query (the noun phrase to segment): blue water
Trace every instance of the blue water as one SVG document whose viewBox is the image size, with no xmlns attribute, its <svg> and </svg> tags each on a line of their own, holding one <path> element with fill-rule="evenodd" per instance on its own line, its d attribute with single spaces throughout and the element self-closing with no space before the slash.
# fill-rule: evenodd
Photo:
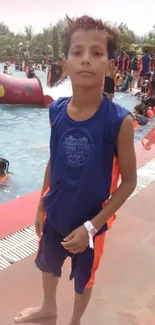
<svg viewBox="0 0 155 325">
<path fill-rule="evenodd" d="M 45 169 L 49 155 L 48 145 L 49 141 L 50 131 L 48 116 L 48 109 L 37 108 L 13 107 L 9 105 L 0 105 L 0 157 L 4 157 L 10 161 L 10 171 L 13 173 L 8 180 L 7 185 L 0 185 L 0 203 L 7 201 L 38 189 L 41 187 Z M 123 94 L 117 93 L 114 100 L 121 105 L 131 110 L 137 104 L 137 99 L 133 96 L 129 94 Z M 150 121 L 145 128 L 135 133 L 135 141 L 140 139 L 153 127 L 154 121 Z M 38 71 L 37 73 L 44 86 L 46 83 L 46 72 Z M 11 66 L 10 71 L 12 71 L 14 76 L 25 77 L 25 73 L 17 72 L 14 71 L 14 66 Z M 0 68 L 2 71 L 2 65 Z"/>
</svg>

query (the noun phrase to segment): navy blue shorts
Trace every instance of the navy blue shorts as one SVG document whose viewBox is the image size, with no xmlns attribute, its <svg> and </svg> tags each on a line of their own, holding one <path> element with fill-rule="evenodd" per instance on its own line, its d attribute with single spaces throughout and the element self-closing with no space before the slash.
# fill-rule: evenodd
<svg viewBox="0 0 155 325">
<path fill-rule="evenodd" d="M 71 266 L 70 281 L 74 278 L 75 284 L 75 291 L 80 294 L 82 293 L 85 288 L 91 287 L 94 283 L 94 277 L 95 272 L 98 267 L 103 250 L 105 235 L 104 233 L 94 238 L 94 250 L 88 247 L 83 253 L 77 254 L 72 254 L 65 250 L 61 244 L 63 238 L 61 234 L 50 225 L 48 220 L 46 219 L 44 224 L 43 231 L 43 235 L 39 245 L 38 253 L 35 261 L 37 268 L 43 272 L 51 273 L 55 276 L 60 278 L 62 271 L 62 267 L 66 258 L 70 256 L 72 261 Z"/>
</svg>

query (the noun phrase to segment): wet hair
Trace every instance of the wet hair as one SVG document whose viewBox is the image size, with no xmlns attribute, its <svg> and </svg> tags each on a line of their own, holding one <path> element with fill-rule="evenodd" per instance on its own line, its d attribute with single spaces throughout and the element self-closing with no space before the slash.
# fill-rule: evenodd
<svg viewBox="0 0 155 325">
<path fill-rule="evenodd" d="M 136 105 L 134 108 L 136 113 L 142 115 L 144 115 L 145 110 L 145 106 L 144 103 L 143 103 Z"/>
<path fill-rule="evenodd" d="M 107 23 L 103 23 L 101 19 L 95 19 L 86 15 L 80 17 L 75 19 L 70 19 L 67 15 L 66 18 L 66 27 L 65 27 L 62 39 L 63 39 L 63 44 L 64 54 L 67 59 L 71 42 L 72 35 L 77 31 L 80 30 L 86 31 L 91 30 L 102 31 L 104 32 L 107 39 L 107 46 L 108 58 L 111 59 L 113 58 L 115 53 L 117 49 L 118 38 L 118 34 L 116 30 L 108 25 Z"/>
<path fill-rule="evenodd" d="M 151 72 L 146 72 L 144 75 L 144 77 L 148 77 L 149 79 L 151 76 Z"/>
<path fill-rule="evenodd" d="M 0 158 L 0 167 L 3 171 L 4 169 L 4 172 L 8 173 L 9 165 L 9 161 L 4 158 Z"/>
</svg>

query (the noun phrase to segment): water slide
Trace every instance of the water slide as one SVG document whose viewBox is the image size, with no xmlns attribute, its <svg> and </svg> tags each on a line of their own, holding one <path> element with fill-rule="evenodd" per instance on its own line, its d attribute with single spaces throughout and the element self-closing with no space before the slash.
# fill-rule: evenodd
<svg viewBox="0 0 155 325">
<path fill-rule="evenodd" d="M 42 86 L 40 80 L 36 77 L 31 79 L 23 78 L 24 79 L 10 76 L 3 73 L 0 73 L 0 104 L 29 105 L 39 105 L 45 107 L 49 106 L 53 99 L 50 95 L 44 95 Z"/>
</svg>

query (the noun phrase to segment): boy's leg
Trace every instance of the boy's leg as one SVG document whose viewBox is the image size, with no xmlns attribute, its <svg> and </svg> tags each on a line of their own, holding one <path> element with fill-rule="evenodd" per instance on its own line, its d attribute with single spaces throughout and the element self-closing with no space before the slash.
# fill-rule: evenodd
<svg viewBox="0 0 155 325">
<path fill-rule="evenodd" d="M 42 240 L 40 241 L 38 253 L 35 261 L 36 265 L 42 273 L 43 297 L 43 302 L 40 306 L 26 309 L 17 315 L 15 319 L 17 323 L 27 322 L 33 319 L 45 317 L 51 317 L 56 316 L 57 311 L 56 302 L 56 291 L 59 277 L 61 277 L 61 269 L 63 264 L 66 257 L 66 254 L 61 244 L 62 239 L 59 233 L 58 233 L 49 225 L 47 218 L 44 224 Z"/>
<path fill-rule="evenodd" d="M 92 289 L 93 288 L 86 288 L 82 294 L 79 294 L 75 293 L 74 308 L 71 320 L 69 324 L 70 325 L 80 325 L 80 321 L 85 311 L 91 297 Z"/>
<path fill-rule="evenodd" d="M 58 277 L 54 277 L 51 273 L 42 272 L 42 276 L 43 294 L 43 301 L 41 305 L 36 307 L 28 308 L 19 313 L 15 318 L 15 322 L 20 323 L 27 322 L 38 318 L 47 317 L 51 317 L 56 316 L 57 312 L 56 299 L 56 290 L 59 278 Z"/>
<path fill-rule="evenodd" d="M 91 269 L 91 278 L 90 276 L 89 282 L 85 284 L 85 286 L 84 290 L 82 294 L 75 293 L 74 307 L 72 316 L 69 325 L 80 325 L 80 322 L 83 315 L 87 307 L 91 297 L 92 292 L 92 288 L 95 282 L 95 273 L 99 265 L 101 257 L 103 253 L 104 244 L 105 240 L 105 233 L 95 237 L 94 242 L 94 250 L 93 265 Z M 83 252 L 85 253 L 79 254 L 79 258 L 76 265 L 75 266 L 76 270 L 75 275 L 75 289 L 77 289 L 80 284 L 81 280 L 81 276 L 85 278 L 87 271 L 89 272 L 90 270 L 84 267 L 89 264 L 90 256 L 87 264 L 86 261 L 84 261 L 87 257 L 87 252 Z"/>
</svg>

